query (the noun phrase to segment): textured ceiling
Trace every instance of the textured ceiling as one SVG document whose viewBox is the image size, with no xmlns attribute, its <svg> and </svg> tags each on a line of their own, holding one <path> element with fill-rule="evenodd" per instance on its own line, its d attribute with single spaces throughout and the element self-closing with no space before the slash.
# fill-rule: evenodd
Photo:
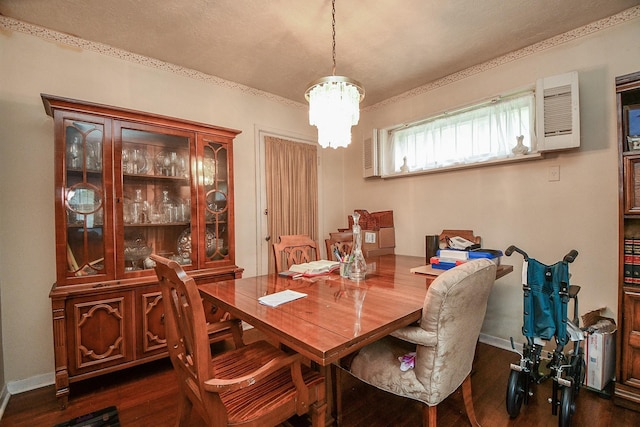
<svg viewBox="0 0 640 427">
<path fill-rule="evenodd" d="M 192 69 L 299 102 L 305 102 L 304 93 L 309 83 L 332 72 L 331 0 L 114 0 L 0 0 L 0 14 L 21 21 Z M 383 0 L 336 0 L 336 73 L 358 80 L 367 90 L 363 106 L 371 105 L 468 68 L 610 16 L 640 4 L 640 0 Z"/>
</svg>

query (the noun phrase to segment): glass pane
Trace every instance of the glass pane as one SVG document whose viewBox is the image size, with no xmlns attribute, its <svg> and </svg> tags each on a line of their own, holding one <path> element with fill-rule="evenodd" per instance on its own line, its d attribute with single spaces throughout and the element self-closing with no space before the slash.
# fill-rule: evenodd
<svg viewBox="0 0 640 427">
<path fill-rule="evenodd" d="M 65 125 L 65 147 L 66 173 L 65 198 L 67 218 L 67 263 L 69 276 L 82 276 L 104 273 L 104 266 L 105 242 L 103 233 L 104 215 L 104 193 L 102 172 L 103 168 L 103 126 L 98 124 L 66 120 Z"/>
<path fill-rule="evenodd" d="M 205 146 L 204 153 L 203 168 L 205 191 L 205 211 L 206 229 L 205 244 L 207 260 L 216 260 L 223 259 L 228 256 L 228 229 L 227 225 L 228 213 L 227 152 L 225 146 L 215 143 L 210 143 Z"/>
<path fill-rule="evenodd" d="M 191 229 L 191 201 L 190 140 L 188 136 L 154 131 L 127 128 L 122 130 L 121 166 L 123 187 L 122 222 L 124 226 L 123 247 L 126 272 L 154 269 L 149 256 L 152 252 L 177 261 L 184 265 L 192 264 L 190 239 Z"/>
</svg>

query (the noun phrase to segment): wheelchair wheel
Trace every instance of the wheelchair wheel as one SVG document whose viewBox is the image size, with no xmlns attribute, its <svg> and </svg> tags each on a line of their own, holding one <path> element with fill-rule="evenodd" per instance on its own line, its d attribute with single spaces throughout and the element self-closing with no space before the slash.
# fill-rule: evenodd
<svg viewBox="0 0 640 427">
<path fill-rule="evenodd" d="M 560 410 L 558 419 L 559 423 L 559 427 L 569 427 L 571 423 L 571 419 L 575 408 L 573 398 L 574 398 L 573 387 L 563 387 L 560 405 Z"/>
<path fill-rule="evenodd" d="M 574 390 L 574 399 L 576 398 L 579 392 L 580 388 L 584 382 L 586 368 L 586 364 L 583 353 L 582 348 L 580 348 L 578 353 L 577 358 L 575 365 L 576 367 L 574 373 L 574 384 L 573 382 Z"/>
<path fill-rule="evenodd" d="M 518 416 L 524 399 L 526 375 L 525 373 L 512 370 L 508 381 L 506 401 L 506 408 L 510 418 L 514 418 Z"/>
</svg>

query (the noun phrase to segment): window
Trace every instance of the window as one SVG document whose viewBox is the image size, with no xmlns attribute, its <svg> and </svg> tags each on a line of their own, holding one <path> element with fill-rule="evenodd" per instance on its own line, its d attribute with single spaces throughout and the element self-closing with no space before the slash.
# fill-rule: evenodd
<svg viewBox="0 0 640 427">
<path fill-rule="evenodd" d="M 535 99 L 533 90 L 509 97 L 500 98 L 451 113 L 447 113 L 413 124 L 389 130 L 388 141 L 383 147 L 382 176 L 411 172 L 418 172 L 450 166 L 469 164 L 504 158 L 513 157 L 512 149 L 516 146 L 520 135 L 523 143 L 530 151 L 534 147 Z"/>
<path fill-rule="evenodd" d="M 381 130 L 373 129 L 372 137 L 363 140 L 363 176 L 389 178 L 435 171 L 524 160 L 542 159 L 545 152 L 580 148 L 580 125 L 578 71 L 572 71 L 567 73 L 538 79 L 534 90 L 520 91 L 485 102 L 411 123 L 389 127 Z M 519 143 L 532 154 L 525 156 L 514 154 L 513 150 Z"/>
</svg>

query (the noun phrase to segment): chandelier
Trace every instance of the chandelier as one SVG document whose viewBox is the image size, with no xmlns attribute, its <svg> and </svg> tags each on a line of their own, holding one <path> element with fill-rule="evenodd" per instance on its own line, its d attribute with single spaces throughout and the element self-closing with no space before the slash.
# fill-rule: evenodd
<svg viewBox="0 0 640 427">
<path fill-rule="evenodd" d="M 330 147 L 335 148 L 348 146 L 351 141 L 351 127 L 359 122 L 359 104 L 365 96 L 364 88 L 358 82 L 347 77 L 335 75 L 336 65 L 335 18 L 335 0 L 332 0 L 332 48 L 333 68 L 332 75 L 321 78 L 311 83 L 304 96 L 309 101 L 309 122 L 318 128 L 318 142 L 324 148 Z"/>
</svg>

